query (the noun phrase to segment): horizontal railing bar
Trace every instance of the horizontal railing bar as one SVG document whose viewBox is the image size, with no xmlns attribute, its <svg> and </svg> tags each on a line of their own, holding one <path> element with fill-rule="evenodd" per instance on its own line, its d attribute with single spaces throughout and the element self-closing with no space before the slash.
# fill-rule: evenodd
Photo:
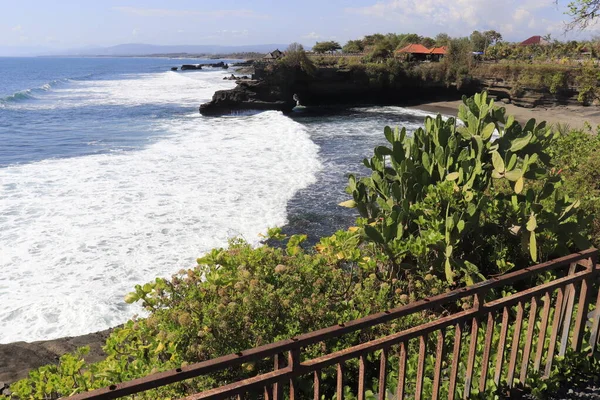
<svg viewBox="0 0 600 400">
<path fill-rule="evenodd" d="M 487 303 L 482 307 L 488 311 L 492 311 L 502 307 L 516 304 L 525 297 L 529 298 L 530 297 L 540 295 L 547 291 L 551 291 L 564 285 L 577 283 L 581 281 L 591 274 L 591 271 L 584 271 L 573 275 L 558 279 L 548 283 L 537 286 L 533 288 L 529 289 Z"/>
<path fill-rule="evenodd" d="M 172 370 L 159 373 L 73 396 L 72 399 L 112 399 L 133 394 L 200 376 L 244 363 L 268 358 L 276 354 L 303 347 L 365 328 L 370 327 L 396 319 L 466 297 L 523 279 L 539 273 L 558 268 L 565 265 L 592 257 L 599 251 L 593 248 L 523 269 L 460 289 L 429 298 L 420 300 L 407 305 L 368 316 L 342 324 L 322 329 L 277 342 Z"/>
<path fill-rule="evenodd" d="M 301 367 L 316 368 L 321 369 L 333 364 L 355 358 L 363 354 L 373 352 L 392 345 L 415 338 L 422 335 L 426 335 L 432 332 L 440 329 L 444 329 L 451 325 L 465 321 L 471 318 L 479 317 L 496 310 L 513 304 L 524 299 L 528 299 L 535 295 L 560 287 L 566 284 L 577 282 L 584 279 L 591 272 L 585 271 L 574 275 L 559 279 L 547 284 L 528 290 L 482 305 L 480 309 L 471 309 L 458 313 L 449 315 L 431 322 L 414 327 L 392 335 L 377 339 L 310 360 L 301 363 Z M 313 369 L 308 369 L 303 373 L 309 373 Z"/>
<path fill-rule="evenodd" d="M 226 399 L 236 395 L 241 395 L 255 388 L 260 388 L 271 384 L 284 382 L 299 375 L 299 374 L 289 367 L 281 369 L 233 383 L 210 390 L 189 396 L 182 400 L 209 400 Z"/>
<path fill-rule="evenodd" d="M 457 323 L 463 322 L 479 314 L 480 311 L 472 309 L 444 317 L 431 322 L 390 335 L 332 353 L 301 363 L 301 368 L 305 368 L 303 373 L 307 373 L 315 369 L 321 369 L 334 364 L 358 357 L 361 354 L 373 352 L 402 342 L 410 340 Z"/>
</svg>

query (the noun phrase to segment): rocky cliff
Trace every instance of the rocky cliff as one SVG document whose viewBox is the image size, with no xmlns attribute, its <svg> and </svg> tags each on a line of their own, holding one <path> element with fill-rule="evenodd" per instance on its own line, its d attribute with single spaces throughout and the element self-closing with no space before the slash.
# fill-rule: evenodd
<svg viewBox="0 0 600 400">
<path fill-rule="evenodd" d="M 391 71 L 384 66 L 378 67 L 355 66 L 347 68 L 329 67 L 316 69 L 310 75 L 298 69 L 280 64 L 257 68 L 252 81 L 239 81 L 235 89 L 216 92 L 211 102 L 204 104 L 200 107 L 200 113 L 207 115 L 216 115 L 244 109 L 291 111 L 298 101 L 303 106 L 378 104 L 416 104 L 427 101 L 459 99 L 463 94 L 470 95 L 479 91 L 486 90 L 493 96 L 506 102 L 511 102 L 518 106 L 529 107 L 577 104 L 577 89 L 573 87 L 563 88 L 556 93 L 551 93 L 548 88 L 533 88 L 523 87 L 515 81 L 501 79 L 496 77 L 473 76 L 466 80 L 459 86 L 439 78 L 424 78 L 421 74 L 402 70 Z"/>
<path fill-rule="evenodd" d="M 319 68 L 310 75 L 298 69 L 272 65 L 266 68 L 257 68 L 252 81 L 239 81 L 235 89 L 216 91 L 211 102 L 201 105 L 200 112 L 206 115 L 224 114 L 232 111 L 248 109 L 290 111 L 299 103 L 304 106 L 356 104 L 393 104 L 429 100 L 439 98 L 456 98 L 465 93 L 474 93 L 475 87 L 463 87 L 460 91 L 454 86 L 448 86 L 441 82 L 428 81 L 407 76 L 392 77 L 385 73 L 375 75 L 361 68 Z"/>
</svg>

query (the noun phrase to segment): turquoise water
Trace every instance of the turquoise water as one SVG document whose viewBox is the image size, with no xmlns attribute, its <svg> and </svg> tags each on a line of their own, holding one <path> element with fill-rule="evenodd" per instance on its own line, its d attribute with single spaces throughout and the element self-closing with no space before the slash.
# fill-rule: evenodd
<svg viewBox="0 0 600 400">
<path fill-rule="evenodd" d="M 231 237 L 242 237 L 256 245 L 269 227 L 285 226 L 286 231 L 308 233 L 312 239 L 353 223 L 354 214 L 336 205 L 345 199 L 346 173 L 361 171 L 361 160 L 382 142 L 384 125 L 402 125 L 412 130 L 421 125 L 425 113 L 396 107 L 361 107 L 316 113 L 304 112 L 287 116 L 273 111 L 221 117 L 203 117 L 197 107 L 211 98 L 215 91 L 233 87 L 235 83 L 222 79 L 232 72 L 208 68 L 202 71 L 171 72 L 171 66 L 206 61 L 139 58 L 104 59 L 0 58 L 0 305 L 0 344 L 20 340 L 32 341 L 93 332 L 121 323 L 142 311 L 137 305 L 126 305 L 122 297 L 136 285 L 192 267 L 197 257 L 215 247 L 225 246 Z"/>
</svg>

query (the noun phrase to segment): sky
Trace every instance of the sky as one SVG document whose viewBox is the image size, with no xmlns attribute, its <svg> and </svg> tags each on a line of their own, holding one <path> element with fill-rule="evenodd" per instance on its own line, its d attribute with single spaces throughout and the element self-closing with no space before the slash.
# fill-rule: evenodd
<svg viewBox="0 0 600 400">
<path fill-rule="evenodd" d="M 460 0 L 306 0 L 299 1 L 279 0 L 236 1 L 232 0 L 184 0 L 170 1 L 144 0 L 117 1 L 109 0 L 94 1 L 80 0 L 30 0 L 24 1 L 0 0 L 0 47 L 7 49 L 68 49 L 117 45 L 125 43 L 142 43 L 162 45 L 237 45 L 299 42 L 310 47 L 317 41 L 336 40 L 343 44 L 348 40 L 376 32 L 415 33 L 432 37 L 441 32 L 456 36 L 467 36 L 474 30 L 495 30 L 500 32 L 507 41 L 521 41 L 530 36 L 551 34 L 555 39 L 584 39 L 600 32 L 600 27 L 592 27 L 583 32 L 564 33 L 564 22 L 569 18 L 564 13 L 569 0 Z"/>
</svg>

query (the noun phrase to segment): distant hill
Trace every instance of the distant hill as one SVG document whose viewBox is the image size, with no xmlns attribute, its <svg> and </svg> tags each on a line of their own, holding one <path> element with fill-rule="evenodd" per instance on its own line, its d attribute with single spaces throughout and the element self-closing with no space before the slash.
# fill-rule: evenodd
<svg viewBox="0 0 600 400">
<path fill-rule="evenodd" d="M 282 50 L 287 48 L 288 44 L 239 45 L 241 46 L 198 45 L 163 45 L 135 44 L 124 44 L 108 47 L 86 48 L 69 50 L 60 52 L 56 55 L 77 56 L 143 56 L 157 54 L 181 54 L 185 53 L 192 54 L 225 54 L 254 52 L 261 53 L 267 53 L 278 48 Z"/>
</svg>

